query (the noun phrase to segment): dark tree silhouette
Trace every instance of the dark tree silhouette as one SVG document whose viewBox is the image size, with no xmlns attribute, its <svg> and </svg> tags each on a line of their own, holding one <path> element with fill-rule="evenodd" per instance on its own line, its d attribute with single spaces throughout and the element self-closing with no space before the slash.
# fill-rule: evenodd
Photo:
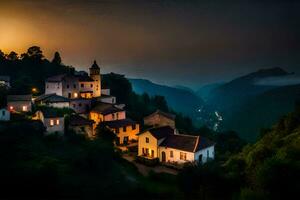
<svg viewBox="0 0 300 200">
<path fill-rule="evenodd" d="M 43 52 L 42 51 L 40 47 L 36 46 L 34 46 L 30 47 L 27 51 L 27 54 L 29 58 L 37 59 L 38 60 L 42 60 L 40 59 L 44 58 Z"/>
<path fill-rule="evenodd" d="M 6 57 L 7 59 L 11 61 L 15 61 L 18 60 L 18 54 L 15 52 L 13 51 L 9 53 Z"/>
<path fill-rule="evenodd" d="M 61 56 L 60 56 L 59 52 L 55 52 L 54 57 L 52 61 L 53 64 L 60 65 L 62 64 Z"/>
</svg>

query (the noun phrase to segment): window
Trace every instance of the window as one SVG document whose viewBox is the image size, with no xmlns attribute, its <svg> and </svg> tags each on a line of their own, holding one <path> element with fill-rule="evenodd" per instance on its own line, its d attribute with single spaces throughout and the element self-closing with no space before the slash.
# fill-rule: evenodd
<svg viewBox="0 0 300 200">
<path fill-rule="evenodd" d="M 135 130 L 136 128 L 136 124 L 133 124 L 132 126 L 132 130 Z"/>
<path fill-rule="evenodd" d="M 91 88 L 93 88 L 93 84 L 91 84 Z"/>
<path fill-rule="evenodd" d="M 73 88 L 76 89 L 76 84 L 73 84 Z"/>
<path fill-rule="evenodd" d="M 123 142 L 124 144 L 128 144 L 129 138 L 128 136 L 127 136 L 123 138 Z"/>
<path fill-rule="evenodd" d="M 27 106 L 22 106 L 22 111 L 27 111 Z"/>
<path fill-rule="evenodd" d="M 71 98 L 71 93 L 68 93 L 68 98 Z"/>
<path fill-rule="evenodd" d="M 186 153 L 180 152 L 180 160 L 186 160 Z"/>
<path fill-rule="evenodd" d="M 112 115 L 112 118 L 114 121 L 115 117 L 114 112 Z"/>
<path fill-rule="evenodd" d="M 54 120 L 52 118 L 50 121 L 50 126 L 54 126 Z"/>
<path fill-rule="evenodd" d="M 173 151 L 170 151 L 170 157 L 173 158 Z"/>
<path fill-rule="evenodd" d="M 113 97 L 112 99 L 112 103 L 114 104 L 115 103 L 115 99 Z"/>
<path fill-rule="evenodd" d="M 47 83 L 46 88 L 49 88 L 49 85 Z"/>
<path fill-rule="evenodd" d="M 56 120 L 56 125 L 59 125 L 60 121 L 59 123 L 59 119 Z"/>
<path fill-rule="evenodd" d="M 57 86 L 58 90 L 60 88 L 59 84 L 58 82 Z"/>
<path fill-rule="evenodd" d="M 5 111 L 3 110 L 2 112 L 2 116 L 5 116 Z"/>
<path fill-rule="evenodd" d="M 117 117 L 115 118 L 119 119 L 119 113 L 116 113 L 116 114 Z"/>
<path fill-rule="evenodd" d="M 74 98 L 77 98 L 78 96 L 78 94 L 76 93 L 74 93 Z"/>
<path fill-rule="evenodd" d="M 146 143 L 149 143 L 149 139 L 150 138 L 146 137 Z"/>
<path fill-rule="evenodd" d="M 68 83 L 66 87 L 69 88 L 69 84 Z"/>
<path fill-rule="evenodd" d="M 149 153 L 149 149 L 147 147 L 145 150 L 146 152 L 145 153 L 148 157 Z"/>
<path fill-rule="evenodd" d="M 83 82 L 81 85 L 81 88 L 85 87 L 84 86 Z"/>
<path fill-rule="evenodd" d="M 154 157 L 154 150 L 151 150 L 151 157 Z"/>
<path fill-rule="evenodd" d="M 126 132 L 127 129 L 125 125 L 123 128 L 123 132 Z"/>
</svg>

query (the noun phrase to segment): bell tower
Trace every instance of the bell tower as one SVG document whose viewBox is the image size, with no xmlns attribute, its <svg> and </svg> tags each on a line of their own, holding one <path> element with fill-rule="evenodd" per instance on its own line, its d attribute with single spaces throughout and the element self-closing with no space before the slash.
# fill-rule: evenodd
<svg viewBox="0 0 300 200">
<path fill-rule="evenodd" d="M 90 77 L 95 81 L 93 87 L 93 96 L 96 97 L 100 97 L 101 95 L 101 79 L 100 68 L 97 63 L 96 60 L 95 60 L 92 66 L 89 68 L 90 72 Z"/>
</svg>

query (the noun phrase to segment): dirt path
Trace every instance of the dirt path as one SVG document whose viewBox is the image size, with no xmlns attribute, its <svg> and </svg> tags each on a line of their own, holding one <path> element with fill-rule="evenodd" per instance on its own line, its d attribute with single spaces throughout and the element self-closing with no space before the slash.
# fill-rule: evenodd
<svg viewBox="0 0 300 200">
<path fill-rule="evenodd" d="M 146 166 L 142 164 L 138 163 L 134 161 L 134 156 L 129 156 L 131 155 L 124 154 L 122 157 L 128 161 L 133 163 L 138 169 L 138 170 L 142 175 L 147 176 L 148 176 L 150 171 L 153 171 L 157 173 L 167 173 L 175 175 L 179 174 L 177 170 L 168 168 L 164 166 L 158 165 L 160 166 L 150 167 Z"/>
</svg>

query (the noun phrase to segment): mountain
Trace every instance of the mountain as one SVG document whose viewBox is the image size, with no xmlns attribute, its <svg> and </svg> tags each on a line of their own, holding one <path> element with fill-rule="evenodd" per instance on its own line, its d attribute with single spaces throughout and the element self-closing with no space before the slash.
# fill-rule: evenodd
<svg viewBox="0 0 300 200">
<path fill-rule="evenodd" d="M 210 102 L 208 103 L 215 105 L 215 107 L 221 111 L 225 112 L 229 112 L 235 109 L 246 101 L 250 98 L 254 96 L 277 87 L 279 86 L 275 86 L 261 85 L 255 84 L 259 81 L 266 78 L 275 77 L 283 77 L 291 74 L 280 68 L 276 67 L 277 68 L 262 69 L 257 71 L 235 79 L 229 82 L 219 86 L 212 90 L 206 99 Z"/>
<path fill-rule="evenodd" d="M 212 83 L 214 84 L 210 84 L 202 86 L 201 88 L 196 91 L 196 95 L 199 97 L 203 98 L 205 100 L 209 97 L 212 91 L 217 88 L 224 84 L 225 83 Z"/>
<path fill-rule="evenodd" d="M 186 89 L 178 88 L 171 87 L 154 83 L 148 80 L 142 79 L 129 79 L 132 85 L 134 91 L 139 94 L 147 93 L 151 96 L 160 95 L 165 97 L 168 104 L 173 109 L 178 112 L 180 112 L 193 118 L 197 111 L 199 107 L 203 105 L 203 100 L 197 96 L 192 92 Z"/>
<path fill-rule="evenodd" d="M 287 113 L 292 111 L 296 102 L 300 100 L 300 85 L 292 85 L 288 86 L 284 86 L 272 89 L 256 96 L 250 99 L 242 106 L 236 111 L 232 113 L 231 117 L 224 120 L 223 126 L 227 129 L 232 129 L 242 134 L 241 136 L 249 141 L 255 141 L 259 133 L 262 128 L 268 128 L 281 117 Z"/>
</svg>

